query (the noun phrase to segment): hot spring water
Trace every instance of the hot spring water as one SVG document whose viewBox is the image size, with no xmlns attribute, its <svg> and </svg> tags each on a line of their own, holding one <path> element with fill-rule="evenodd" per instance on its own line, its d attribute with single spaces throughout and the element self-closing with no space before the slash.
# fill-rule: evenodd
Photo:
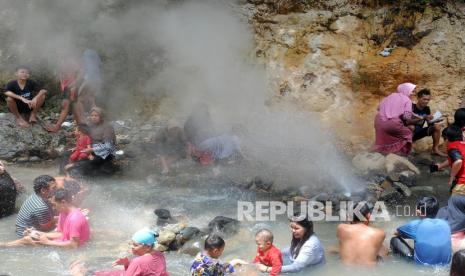
<svg viewBox="0 0 465 276">
<path fill-rule="evenodd" d="M 232 186 L 200 179 L 198 175 L 191 178 L 200 181 L 186 181 L 181 178 L 167 182 L 156 177 L 149 181 L 116 178 L 102 180 L 92 183 L 91 192 L 84 202 L 82 207 L 91 209 L 90 218 L 92 235 L 91 240 L 85 247 L 73 251 L 42 247 L 33 248 L 29 247 L 5 249 L 0 249 L 0 274 L 15 275 L 67 275 L 67 268 L 73 260 L 82 260 L 91 270 L 109 269 L 113 260 L 126 254 L 129 249 L 128 243 L 133 232 L 145 226 L 152 226 L 156 223 L 153 212 L 155 208 L 169 208 L 173 215 L 186 215 L 189 219 L 189 224 L 201 228 L 207 226 L 209 220 L 218 215 L 236 217 L 237 200 L 253 201 L 258 199 L 267 200 L 266 196 L 258 195 L 251 191 L 244 192 Z M 291 236 L 287 219 L 279 216 L 278 221 L 263 223 L 245 222 L 237 235 L 230 237 L 226 240 L 227 245 L 223 259 L 240 258 L 250 260 L 254 257 L 256 248 L 253 234 L 261 227 L 266 226 L 271 227 L 275 235 L 275 243 L 280 249 L 289 245 Z M 327 264 L 314 270 L 315 275 L 340 275 L 346 273 L 361 275 L 448 275 L 447 269 L 434 269 L 416 266 L 391 258 L 375 268 L 366 269 L 345 267 L 340 264 L 337 257 L 327 254 Z M 41 174 L 56 174 L 56 168 L 27 168 L 9 166 L 9 172 L 26 186 L 28 193 L 32 192 L 32 179 Z M 193 256 L 171 252 L 166 254 L 169 274 L 176 276 L 187 275 Z M 336 244 L 336 223 L 323 222 L 315 224 L 315 231 L 326 248 Z M 0 220 L 0 241 L 14 240 L 14 227 L 16 214 Z M 394 218 L 389 222 L 378 222 L 374 225 L 384 228 L 389 238 L 398 225 L 410 218 Z M 19 204 L 27 197 L 21 195 Z M 309 271 L 294 275 L 308 275 Z"/>
</svg>

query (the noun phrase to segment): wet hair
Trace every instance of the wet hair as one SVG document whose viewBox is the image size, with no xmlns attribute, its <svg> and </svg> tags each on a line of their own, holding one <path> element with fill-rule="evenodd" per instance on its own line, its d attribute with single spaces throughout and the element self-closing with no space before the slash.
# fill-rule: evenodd
<svg viewBox="0 0 465 276">
<path fill-rule="evenodd" d="M 216 234 L 210 234 L 210 236 L 209 234 L 205 240 L 204 247 L 205 251 L 206 250 L 220 249 L 224 247 L 225 247 L 225 242 L 223 239 L 223 238 Z"/>
<path fill-rule="evenodd" d="M 450 272 L 450 276 L 465 276 L 465 248 L 454 253 L 451 264 Z"/>
<path fill-rule="evenodd" d="M 87 124 L 78 124 L 77 127 L 78 130 L 82 133 L 86 135 L 90 135 L 90 129 Z"/>
<path fill-rule="evenodd" d="M 358 202 L 354 207 L 358 209 L 360 209 L 360 214 L 365 218 L 367 218 L 367 215 L 370 214 L 373 208 L 373 205 L 370 203 L 366 201 L 360 201 L 362 202 Z M 353 222 L 359 222 L 363 221 L 361 219 L 363 218 L 359 218 L 356 214 L 353 214 Z"/>
<path fill-rule="evenodd" d="M 439 208 L 439 204 L 436 198 L 431 196 L 425 196 L 421 198 L 420 198 L 417 203 L 416 209 L 420 211 L 422 215 L 427 217 L 428 218 L 434 218 L 438 212 Z"/>
<path fill-rule="evenodd" d="M 69 203 L 70 203 L 72 199 L 70 194 L 66 189 L 60 188 L 55 191 L 55 193 L 54 197 L 55 201 L 59 201 L 60 202 L 64 200 L 65 201 Z"/>
<path fill-rule="evenodd" d="M 442 137 L 448 141 L 451 142 L 458 141 L 462 141 L 463 139 L 463 133 L 461 127 L 453 124 L 449 126 L 442 131 Z"/>
<path fill-rule="evenodd" d="M 255 236 L 257 237 L 259 236 L 263 237 L 265 242 L 268 242 L 273 243 L 274 238 L 272 232 L 270 230 L 266 229 L 262 229 L 258 231 Z"/>
<path fill-rule="evenodd" d="M 79 182 L 73 179 L 65 179 L 64 182 L 64 189 L 67 190 L 67 191 L 71 197 L 75 195 L 81 190 L 81 186 Z"/>
<path fill-rule="evenodd" d="M 307 215 L 304 216 L 300 213 L 295 213 L 293 218 L 291 220 L 292 222 L 297 224 L 305 229 L 305 233 L 303 237 L 300 239 L 296 239 L 293 235 L 291 242 L 290 251 L 291 255 L 296 259 L 304 243 L 314 234 L 313 225 L 313 221 L 310 220 Z"/>
<path fill-rule="evenodd" d="M 424 96 L 430 96 L 431 94 L 430 90 L 426 88 L 421 89 L 419 92 L 418 90 L 417 97 L 418 98 L 420 98 Z"/>
<path fill-rule="evenodd" d="M 49 175 L 43 175 L 36 177 L 33 182 L 33 188 L 35 193 L 38 194 L 40 193 L 42 189 L 46 189 L 50 187 L 49 186 L 50 182 L 54 182 L 55 180 L 56 179 Z"/>
</svg>

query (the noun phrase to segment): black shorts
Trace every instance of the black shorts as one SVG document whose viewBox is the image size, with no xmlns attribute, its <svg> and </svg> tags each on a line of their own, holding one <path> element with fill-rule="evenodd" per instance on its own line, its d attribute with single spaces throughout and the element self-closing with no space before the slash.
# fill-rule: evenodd
<svg viewBox="0 0 465 276">
<path fill-rule="evenodd" d="M 32 110 L 29 106 L 20 100 L 16 99 L 15 99 L 17 107 L 19 113 L 23 114 L 27 114 L 31 112 Z"/>
<path fill-rule="evenodd" d="M 427 127 L 422 128 L 417 130 L 418 129 L 415 129 L 414 134 L 412 140 L 415 141 L 419 140 L 427 136 L 432 136 L 432 135 L 434 131 L 434 124 Z"/>
<path fill-rule="evenodd" d="M 63 95 L 63 100 L 70 100 L 71 92 L 70 88 L 68 87 L 66 87 L 62 93 Z"/>
</svg>

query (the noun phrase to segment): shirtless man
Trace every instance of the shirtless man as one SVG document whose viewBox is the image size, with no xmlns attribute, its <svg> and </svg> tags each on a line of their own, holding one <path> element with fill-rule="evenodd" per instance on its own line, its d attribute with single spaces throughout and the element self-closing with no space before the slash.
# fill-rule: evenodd
<svg viewBox="0 0 465 276">
<path fill-rule="evenodd" d="M 29 79 L 30 73 L 28 68 L 22 66 L 17 69 L 15 75 L 17 80 L 12 80 L 6 85 L 4 94 L 6 98 L 8 109 L 15 115 L 18 125 L 24 128 L 30 127 L 30 123 L 37 123 L 37 113 L 44 103 L 47 91 L 40 86 L 35 82 Z"/>
<path fill-rule="evenodd" d="M 339 240 L 339 251 L 341 260 L 345 265 L 368 266 L 375 266 L 379 258 L 387 255 L 388 250 L 384 247 L 383 242 L 385 238 L 385 234 L 383 230 L 368 226 L 372 208 L 365 202 L 361 202 L 356 205 L 355 210 L 360 210 L 360 214 L 364 217 L 359 218 L 355 212 L 352 222 L 349 224 L 340 224 L 337 228 L 337 236 Z"/>
</svg>

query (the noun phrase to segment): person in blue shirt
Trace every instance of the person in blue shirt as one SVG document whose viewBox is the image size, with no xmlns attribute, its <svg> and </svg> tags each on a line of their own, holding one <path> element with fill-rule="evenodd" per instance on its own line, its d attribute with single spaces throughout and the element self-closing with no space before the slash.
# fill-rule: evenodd
<svg viewBox="0 0 465 276">
<path fill-rule="evenodd" d="M 390 240 L 391 249 L 394 255 L 397 255 L 405 259 L 414 261 L 419 264 L 426 265 L 448 265 L 451 260 L 451 231 L 447 222 L 441 219 L 434 219 L 439 209 L 439 205 L 437 199 L 433 197 L 423 197 L 418 202 L 416 208 L 416 213 L 421 219 L 412 221 L 398 228 L 394 237 Z M 415 242 L 413 250 L 404 239 L 411 239 Z"/>
</svg>

